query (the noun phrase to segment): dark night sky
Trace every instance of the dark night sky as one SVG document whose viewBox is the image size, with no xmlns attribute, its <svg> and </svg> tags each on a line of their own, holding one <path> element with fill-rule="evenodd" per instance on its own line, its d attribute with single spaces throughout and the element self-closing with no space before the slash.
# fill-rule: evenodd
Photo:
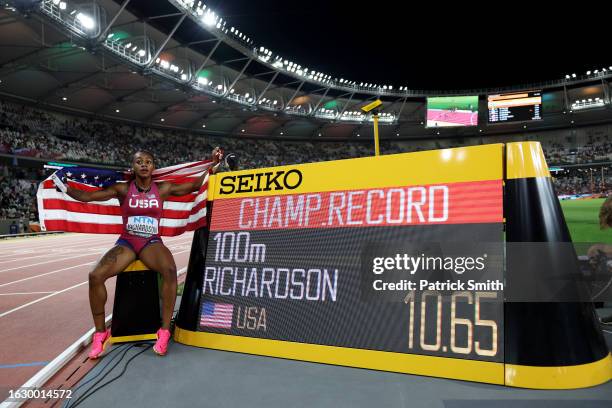
<svg viewBox="0 0 612 408">
<path fill-rule="evenodd" d="M 441 2 L 378 1 L 369 3 L 313 0 L 300 1 L 280 0 L 206 0 L 208 4 L 230 23 L 254 39 L 257 46 L 262 45 L 303 66 L 350 80 L 408 86 L 413 89 L 456 89 L 513 85 L 561 78 L 567 73 L 580 73 L 612 65 L 612 56 L 607 45 L 609 37 L 605 15 L 590 4 L 565 6 L 558 3 L 554 6 L 538 6 L 538 1 L 522 2 L 516 1 L 456 2 L 451 5 Z"/>
</svg>

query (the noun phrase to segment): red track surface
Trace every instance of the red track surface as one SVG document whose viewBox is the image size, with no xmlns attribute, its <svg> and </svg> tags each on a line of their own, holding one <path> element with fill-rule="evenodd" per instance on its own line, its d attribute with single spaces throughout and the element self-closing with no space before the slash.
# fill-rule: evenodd
<svg viewBox="0 0 612 408">
<path fill-rule="evenodd" d="M 7 398 L 9 389 L 18 388 L 37 372 L 93 327 L 88 300 L 88 273 L 100 256 L 112 246 L 117 239 L 116 235 L 64 234 L 60 235 L 0 241 L 0 402 Z M 177 237 L 165 238 L 164 242 L 173 253 L 179 273 L 184 273 L 187 266 L 193 233 L 187 233 Z M 106 315 L 111 314 L 114 295 L 115 278 L 106 282 L 108 296 Z M 32 366 L 22 365 L 40 363 Z"/>
<path fill-rule="evenodd" d="M 477 126 L 477 112 L 461 111 L 457 111 L 453 112 L 448 110 L 430 109 L 427 112 L 427 121 L 429 127 L 436 127 L 435 123 L 440 122 L 438 126 Z"/>
</svg>

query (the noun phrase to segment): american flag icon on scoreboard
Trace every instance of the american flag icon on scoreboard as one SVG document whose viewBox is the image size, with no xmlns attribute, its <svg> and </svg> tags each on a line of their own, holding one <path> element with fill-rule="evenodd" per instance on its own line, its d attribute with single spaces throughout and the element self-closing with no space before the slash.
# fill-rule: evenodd
<svg viewBox="0 0 612 408">
<path fill-rule="evenodd" d="M 210 327 L 231 329 L 232 325 L 233 309 L 233 304 L 209 302 L 203 302 L 201 312 L 200 325 Z"/>
</svg>

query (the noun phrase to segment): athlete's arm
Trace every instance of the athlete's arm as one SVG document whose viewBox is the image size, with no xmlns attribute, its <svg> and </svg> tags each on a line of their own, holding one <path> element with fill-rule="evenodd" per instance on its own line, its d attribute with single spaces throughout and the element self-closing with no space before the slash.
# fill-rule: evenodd
<svg viewBox="0 0 612 408">
<path fill-rule="evenodd" d="M 213 149 L 212 154 L 213 165 L 211 166 L 210 171 L 214 175 L 218 170 L 221 164 L 221 161 L 224 155 L 224 151 L 218 146 Z"/>
<path fill-rule="evenodd" d="M 163 183 L 159 186 L 160 194 L 164 197 L 169 195 L 176 196 L 180 196 L 188 194 L 195 191 L 198 191 L 202 185 L 208 173 L 204 172 L 200 177 L 192 182 L 179 184 Z M 223 155 L 223 151 L 220 147 L 216 147 L 212 153 L 213 164 L 210 168 L 210 172 L 214 174 L 220 165 Z"/>
<path fill-rule="evenodd" d="M 125 185 L 117 183 L 109 186 L 101 190 L 95 191 L 85 191 L 79 190 L 69 186 L 66 186 L 66 190 L 65 193 L 74 199 L 82 202 L 101 201 L 106 201 L 115 198 L 117 198 L 125 194 Z"/>
</svg>

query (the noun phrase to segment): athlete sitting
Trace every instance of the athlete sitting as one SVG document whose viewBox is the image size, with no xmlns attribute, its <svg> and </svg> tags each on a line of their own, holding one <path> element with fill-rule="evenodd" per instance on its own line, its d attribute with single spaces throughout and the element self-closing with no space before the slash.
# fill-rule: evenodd
<svg viewBox="0 0 612 408">
<path fill-rule="evenodd" d="M 54 182 L 71 197 L 81 202 L 104 201 L 115 198 L 119 199 L 123 224 L 123 231 L 113 248 L 104 255 L 89 275 L 89 299 L 96 331 L 93 336 L 93 341 L 88 357 L 95 360 L 102 354 L 110 337 L 110 330 L 105 328 L 105 305 L 107 298 L 105 281 L 123 271 L 130 263 L 138 258 L 150 269 L 159 272 L 163 278 L 161 291 L 162 303 L 162 324 L 157 333 L 157 341 L 152 349 L 159 355 L 165 355 L 170 337 L 169 327 L 176 300 L 177 284 L 176 266 L 172 254 L 163 243 L 159 233 L 159 223 L 162 216 L 163 202 L 168 196 L 181 196 L 199 190 L 206 176 L 206 172 L 198 179 L 190 183 L 174 184 L 168 182 L 154 183 L 151 178 L 155 166 L 153 153 L 138 150 L 133 156 L 132 167 L 133 177 L 129 183 L 116 183 L 102 190 L 90 192 L 76 189 L 65 185 L 57 178 Z M 217 146 L 212 153 L 213 165 L 210 169 L 214 173 L 217 169 L 224 152 Z"/>
</svg>

